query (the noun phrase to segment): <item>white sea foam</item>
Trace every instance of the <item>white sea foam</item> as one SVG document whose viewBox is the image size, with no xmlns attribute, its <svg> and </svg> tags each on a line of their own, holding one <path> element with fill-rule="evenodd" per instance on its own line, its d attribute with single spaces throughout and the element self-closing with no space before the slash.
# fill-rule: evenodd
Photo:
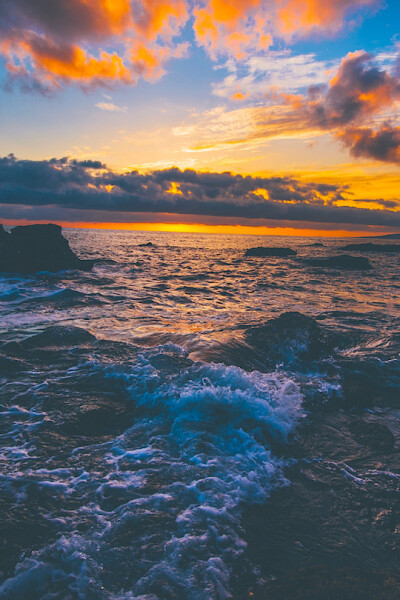
<svg viewBox="0 0 400 600">
<path fill-rule="evenodd" d="M 222 600 L 230 597 L 230 578 L 235 564 L 242 559 L 246 546 L 241 528 L 242 505 L 265 502 L 274 487 L 288 483 L 281 472 L 285 462 L 273 456 L 269 445 L 273 439 L 283 443 L 302 414 L 302 396 L 296 383 L 283 373 L 263 374 L 217 364 L 196 364 L 178 374 L 162 375 L 143 356 L 128 374 L 95 362 L 81 365 L 80 370 L 102 371 L 106 377 L 126 386 L 137 410 L 136 423 L 113 441 L 112 446 L 97 447 L 103 454 L 104 471 L 77 471 L 66 469 L 28 471 L 27 480 L 40 479 L 39 488 L 55 488 L 67 494 L 86 489 L 86 503 L 79 508 L 79 515 L 90 515 L 97 524 L 86 536 L 73 531 L 60 537 L 57 542 L 34 553 L 32 558 L 20 564 L 14 578 L 7 580 L 0 588 L 0 599 L 17 598 L 20 590 L 34 587 L 37 599 L 61 585 L 64 579 L 80 600 L 86 599 L 89 591 L 98 598 L 125 600 L 177 598 L 188 600 Z M 130 591 L 117 593 L 103 584 L 103 564 L 118 562 L 121 553 L 127 569 L 133 570 L 127 577 Z M 58 584 L 48 580 L 50 572 L 59 573 Z M 122 535 L 124 551 L 117 549 Z"/>
</svg>

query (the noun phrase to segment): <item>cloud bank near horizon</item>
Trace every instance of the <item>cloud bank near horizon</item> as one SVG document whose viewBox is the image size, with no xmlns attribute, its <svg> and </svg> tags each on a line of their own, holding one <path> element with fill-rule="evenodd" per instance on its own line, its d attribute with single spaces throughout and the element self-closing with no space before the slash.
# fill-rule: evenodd
<svg viewBox="0 0 400 600">
<path fill-rule="evenodd" d="M 307 183 L 289 176 L 273 177 L 258 177 L 244 176 L 230 173 L 200 172 L 190 169 L 182 170 L 174 168 L 146 173 L 135 171 L 120 173 L 109 169 L 99 161 L 81 161 L 67 158 L 38 161 L 20 160 L 10 155 L 0 159 L 0 219 L 10 218 L 38 220 L 43 218 L 44 210 L 47 219 L 60 219 L 60 215 L 73 211 L 76 220 L 92 221 L 99 212 L 110 221 L 116 220 L 119 214 L 130 215 L 133 221 L 136 214 L 191 215 L 220 223 L 222 218 L 257 224 L 257 220 L 268 220 L 278 222 L 307 222 L 317 224 L 336 224 L 393 227 L 400 228 L 400 200 L 349 200 L 347 188 L 339 185 Z"/>
</svg>

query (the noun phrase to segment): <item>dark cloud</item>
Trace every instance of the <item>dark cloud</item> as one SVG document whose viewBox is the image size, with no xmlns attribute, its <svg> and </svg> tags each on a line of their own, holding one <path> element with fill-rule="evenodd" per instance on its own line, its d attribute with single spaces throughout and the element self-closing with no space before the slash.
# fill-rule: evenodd
<svg viewBox="0 0 400 600">
<path fill-rule="evenodd" d="M 81 161 L 64 158 L 45 161 L 18 160 L 11 155 L 0 159 L 0 208 L 16 209 L 21 218 L 35 218 L 35 210 L 47 208 L 49 216 L 52 210 L 81 211 L 87 221 L 88 214 L 108 214 L 108 220 L 112 221 L 117 213 L 135 214 L 158 213 L 204 217 L 286 221 L 305 221 L 317 223 L 338 223 L 390 226 L 400 227 L 400 213 L 385 209 L 379 210 L 360 209 L 356 207 L 336 206 L 337 202 L 343 201 L 346 189 L 336 185 L 304 183 L 290 177 L 246 177 L 229 173 L 203 173 L 175 168 L 144 174 L 134 171 L 120 174 L 108 169 L 100 162 L 87 160 Z"/>
<path fill-rule="evenodd" d="M 330 129 L 356 123 L 361 121 L 378 112 L 383 108 L 390 105 L 400 97 L 400 80 L 397 76 L 380 69 L 374 65 L 374 56 L 365 52 L 356 52 L 348 55 L 342 62 L 337 73 L 328 87 L 311 88 L 308 93 L 308 100 L 303 106 L 310 121 L 322 128 Z"/>
<path fill-rule="evenodd" d="M 374 121 L 379 113 L 393 106 L 400 98 L 400 57 L 393 69 L 393 73 L 379 68 L 374 64 L 374 56 L 365 52 L 355 52 L 343 59 L 337 73 L 328 86 L 315 86 L 309 89 L 305 99 L 295 99 L 296 110 L 306 126 L 316 127 L 333 132 L 350 149 L 350 153 L 354 156 L 395 163 L 400 163 L 400 128 L 387 125 L 373 129 Z"/>
<path fill-rule="evenodd" d="M 400 164 L 400 128 L 386 125 L 382 129 L 375 131 L 369 128 L 353 128 L 345 130 L 342 135 L 342 139 L 346 145 L 350 147 L 351 154 L 356 157 L 368 157 L 376 160 Z"/>
</svg>

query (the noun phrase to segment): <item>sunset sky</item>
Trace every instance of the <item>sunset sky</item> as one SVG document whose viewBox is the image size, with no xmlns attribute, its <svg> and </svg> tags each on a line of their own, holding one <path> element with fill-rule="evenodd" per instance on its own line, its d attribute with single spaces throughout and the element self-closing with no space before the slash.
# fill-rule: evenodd
<svg viewBox="0 0 400 600">
<path fill-rule="evenodd" d="M 0 99 L 1 121 L 0 154 L 0 220 L 6 224 L 47 221 L 70 225 L 174 230 L 323 235 L 400 233 L 400 2 L 396 0 L 39 0 L 2 0 L 0 7 Z"/>
</svg>

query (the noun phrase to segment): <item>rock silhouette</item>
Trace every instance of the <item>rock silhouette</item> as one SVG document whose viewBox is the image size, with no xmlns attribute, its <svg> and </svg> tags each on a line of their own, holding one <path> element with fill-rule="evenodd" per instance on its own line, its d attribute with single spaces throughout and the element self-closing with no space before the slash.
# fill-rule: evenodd
<svg viewBox="0 0 400 600">
<path fill-rule="evenodd" d="M 71 249 L 68 242 L 62 235 L 62 228 L 54 224 L 34 224 L 36 225 L 20 226 L 16 227 L 8 234 L 1 225 L 0 234 L 0 272 L 33 273 L 44 271 L 56 272 L 67 269 L 77 269 L 85 271 L 91 270 L 94 262 L 90 260 L 81 260 Z"/>
<path fill-rule="evenodd" d="M 384 244 L 362 243 L 357 243 L 355 244 L 349 244 L 343 247 L 343 249 L 355 251 L 365 252 L 388 253 L 400 253 L 400 244 Z"/>
<path fill-rule="evenodd" d="M 335 268 L 347 270 L 368 270 L 372 268 L 372 267 L 368 259 L 364 257 L 358 257 L 350 255 L 345 254 L 326 258 L 310 259 L 306 261 L 309 265 L 318 267 L 322 267 Z"/>
<path fill-rule="evenodd" d="M 298 255 L 296 251 L 286 247 L 254 247 L 256 248 L 251 248 L 246 251 L 245 256 L 252 257 L 282 257 Z"/>
</svg>

